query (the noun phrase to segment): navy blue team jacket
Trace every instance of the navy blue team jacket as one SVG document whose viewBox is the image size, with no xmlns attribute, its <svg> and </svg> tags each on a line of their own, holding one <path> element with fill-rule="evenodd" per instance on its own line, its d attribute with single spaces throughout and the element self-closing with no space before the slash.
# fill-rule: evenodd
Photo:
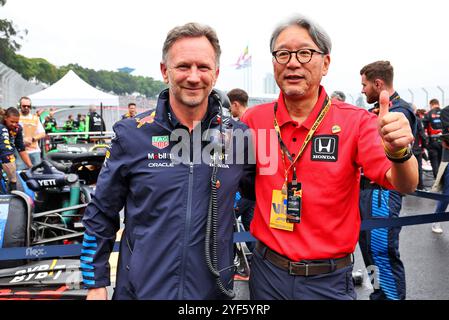
<svg viewBox="0 0 449 320">
<path fill-rule="evenodd" d="M 23 140 L 23 128 L 19 125 L 17 129 L 13 130 L 9 130 L 4 124 L 0 124 L 0 132 L 1 136 L 0 143 L 0 163 L 6 163 L 15 162 L 14 151 L 15 149 L 19 153 L 25 150 L 25 146 Z"/>
<path fill-rule="evenodd" d="M 95 194 L 84 214 L 83 223 L 86 229 L 81 260 L 83 281 L 87 288 L 96 288 L 110 285 L 108 260 L 119 226 L 119 211 L 125 207 L 125 227 L 121 241 L 114 299 L 220 299 L 225 297 L 217 288 L 215 279 L 208 269 L 205 259 L 205 245 L 206 223 L 211 185 L 210 181 L 212 170 L 210 163 L 212 156 L 204 157 L 210 161 L 194 161 L 203 149 L 212 145 L 207 141 L 201 143 L 202 149 L 195 148 L 177 153 L 183 157 L 183 162 L 172 162 L 173 155 L 172 146 L 187 147 L 195 143 L 186 128 L 180 124 L 172 112 L 168 100 L 168 89 L 160 94 L 155 113 L 147 112 L 132 118 L 121 120 L 114 125 L 115 137 L 112 142 L 107 158 L 98 179 Z M 255 166 L 251 164 L 228 164 L 224 161 L 218 170 L 218 262 L 222 280 L 227 288 L 232 288 L 233 266 L 233 197 L 240 186 L 246 194 L 252 195 Z M 221 121 L 223 131 L 248 130 L 245 125 L 228 118 L 220 120 L 219 103 L 210 95 L 208 111 L 201 124 L 201 129 L 219 129 Z M 235 157 L 243 152 L 248 155 L 249 143 L 245 143 L 244 148 L 236 151 L 236 144 L 231 144 L 227 138 L 226 149 L 220 158 Z M 188 139 L 181 144 L 170 140 L 170 135 L 180 129 Z"/>
</svg>

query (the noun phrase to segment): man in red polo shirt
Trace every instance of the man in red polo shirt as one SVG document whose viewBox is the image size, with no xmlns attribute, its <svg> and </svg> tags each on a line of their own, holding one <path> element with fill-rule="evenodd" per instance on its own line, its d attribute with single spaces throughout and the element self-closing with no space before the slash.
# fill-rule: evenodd
<svg viewBox="0 0 449 320">
<path fill-rule="evenodd" d="M 251 299 L 356 299 L 352 281 L 352 255 L 358 240 L 360 221 L 358 203 L 359 197 L 360 167 L 364 170 L 365 175 L 380 185 L 406 193 L 414 191 L 418 181 L 417 163 L 409 147 L 413 137 L 408 121 L 402 113 L 388 113 L 388 92 L 383 92 L 381 96 L 381 114 L 379 118 L 365 110 L 339 101 L 331 101 L 321 84 L 321 78 L 327 74 L 330 63 L 331 41 L 326 32 L 307 18 L 299 16 L 278 27 L 271 36 L 271 46 L 275 79 L 281 91 L 278 101 L 249 109 L 242 118 L 254 131 L 257 164 L 256 193 L 257 201 L 250 232 L 258 239 L 251 266 L 250 291 Z"/>
</svg>

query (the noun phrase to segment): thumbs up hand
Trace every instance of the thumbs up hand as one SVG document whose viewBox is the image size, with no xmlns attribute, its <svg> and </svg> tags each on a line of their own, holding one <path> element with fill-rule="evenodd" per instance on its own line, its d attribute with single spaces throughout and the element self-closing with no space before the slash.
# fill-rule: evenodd
<svg viewBox="0 0 449 320">
<path fill-rule="evenodd" d="M 386 150 L 389 154 L 393 154 L 406 147 L 414 141 L 414 139 L 409 122 L 405 115 L 400 112 L 389 112 L 389 93 L 385 90 L 381 92 L 379 99 L 379 114 L 378 119 L 379 129 L 379 133 L 384 143 Z"/>
</svg>

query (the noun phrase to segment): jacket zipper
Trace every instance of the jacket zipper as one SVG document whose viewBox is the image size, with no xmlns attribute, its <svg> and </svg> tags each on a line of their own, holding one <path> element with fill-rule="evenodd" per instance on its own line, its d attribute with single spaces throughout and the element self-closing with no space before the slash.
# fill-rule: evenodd
<svg viewBox="0 0 449 320">
<path fill-rule="evenodd" d="M 189 177 L 188 188 L 187 209 L 185 223 L 184 243 L 181 262 L 181 267 L 180 286 L 178 294 L 178 299 L 183 301 L 184 297 L 184 288 L 186 267 L 186 259 L 188 248 L 190 232 L 191 224 L 192 205 L 193 191 L 193 169 L 194 167 L 193 162 L 190 162 L 189 167 Z"/>
<path fill-rule="evenodd" d="M 186 274 L 186 259 L 188 251 L 188 247 L 190 234 L 191 224 L 192 209 L 193 193 L 193 176 L 194 170 L 193 158 L 189 165 L 189 177 L 188 188 L 187 209 L 185 223 L 184 242 L 182 254 L 181 259 L 180 284 L 178 295 L 178 300 L 184 300 L 185 272 Z M 155 121 L 156 124 L 170 132 L 172 131 L 166 127 L 166 126 L 158 121 Z M 193 148 L 192 141 L 190 147 Z M 210 122 L 208 127 L 210 129 Z"/>
</svg>

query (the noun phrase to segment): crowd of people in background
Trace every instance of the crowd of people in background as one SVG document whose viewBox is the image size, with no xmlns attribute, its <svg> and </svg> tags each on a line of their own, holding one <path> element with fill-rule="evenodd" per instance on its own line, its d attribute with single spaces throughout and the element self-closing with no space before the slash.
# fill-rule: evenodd
<svg viewBox="0 0 449 320">
<path fill-rule="evenodd" d="M 102 117 L 96 110 L 96 106 L 89 106 L 89 114 L 84 114 L 78 113 L 75 120 L 73 113 L 68 115 L 67 119 L 61 127 L 59 127 L 54 115 L 56 110 L 52 108 L 45 117 L 43 123 L 45 130 L 45 132 L 50 133 L 61 132 L 57 130 L 61 130 L 71 132 L 102 132 L 106 131 L 105 123 Z M 42 111 L 38 112 L 42 114 Z M 42 122 L 42 117 L 40 117 L 40 118 Z"/>
<path fill-rule="evenodd" d="M 29 97 L 24 96 L 19 99 L 18 108 L 12 107 L 5 109 L 0 106 L 0 133 L 3 137 L 0 140 L 0 161 L 3 171 L 7 174 L 10 190 L 16 189 L 17 176 L 15 171 L 30 168 L 40 163 L 42 159 L 42 151 L 43 141 L 48 138 L 48 133 L 65 132 L 96 132 L 100 133 L 106 131 L 105 123 L 102 117 L 96 112 L 96 106 L 90 106 L 88 114 L 77 114 L 76 119 L 71 113 L 65 122 L 59 126 L 55 117 L 56 108 L 44 109 L 38 109 L 32 113 L 32 103 Z M 128 108 L 128 112 L 122 116 L 122 119 L 134 117 L 136 113 L 136 103 L 129 103 Z"/>
</svg>

